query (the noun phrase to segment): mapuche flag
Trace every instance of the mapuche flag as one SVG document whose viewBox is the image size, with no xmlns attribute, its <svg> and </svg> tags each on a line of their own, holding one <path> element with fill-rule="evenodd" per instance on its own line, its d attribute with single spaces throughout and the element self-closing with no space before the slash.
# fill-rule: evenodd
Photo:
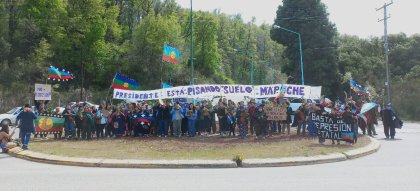
<svg viewBox="0 0 420 191">
<path fill-rule="evenodd" d="M 359 95 L 363 95 L 364 94 L 363 89 L 363 87 L 355 82 L 354 80 L 350 80 L 350 86 L 353 91 L 357 94 Z"/>
<path fill-rule="evenodd" d="M 166 45 L 164 45 L 162 60 L 170 63 L 177 64 L 179 63 L 180 55 L 180 51 L 170 46 Z"/>
<path fill-rule="evenodd" d="M 140 84 L 136 81 L 132 79 L 128 78 L 117 73 L 113 81 L 112 88 L 128 90 L 138 90 L 140 86 Z"/>
<path fill-rule="evenodd" d="M 63 69 L 61 70 L 52 66 L 50 66 L 49 71 L 48 78 L 51 80 L 64 81 L 68 81 L 69 79 L 73 79 L 76 77 L 73 74 L 68 71 L 66 71 Z"/>
</svg>

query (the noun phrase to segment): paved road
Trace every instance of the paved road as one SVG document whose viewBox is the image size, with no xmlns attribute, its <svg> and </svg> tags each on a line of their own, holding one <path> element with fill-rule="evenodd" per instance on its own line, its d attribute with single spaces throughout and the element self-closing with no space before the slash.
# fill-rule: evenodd
<svg viewBox="0 0 420 191">
<path fill-rule="evenodd" d="M 304 191 L 321 190 L 338 190 L 342 191 L 349 190 L 378 190 L 382 191 L 393 190 L 420 190 L 420 124 L 408 123 L 397 133 L 396 140 L 392 141 L 385 140 L 382 131 L 378 128 L 379 135 L 377 137 L 382 145 L 381 149 L 376 153 L 363 158 L 342 162 L 326 164 L 294 167 L 240 169 L 116 169 L 76 167 L 42 164 L 27 161 L 10 157 L 4 154 L 0 154 L 0 191 L 39 190 L 45 191 L 54 190 L 88 191 L 99 190 L 127 191 L 132 190 L 192 190 L 196 191 L 217 190 L 239 190 L 243 191 L 254 190 L 300 190 Z"/>
</svg>

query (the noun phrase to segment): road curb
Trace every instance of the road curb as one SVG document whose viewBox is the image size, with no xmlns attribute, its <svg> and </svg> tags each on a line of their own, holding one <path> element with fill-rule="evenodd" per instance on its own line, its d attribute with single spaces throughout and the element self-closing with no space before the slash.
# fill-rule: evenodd
<svg viewBox="0 0 420 191">
<path fill-rule="evenodd" d="M 372 142 L 368 145 L 364 147 L 348 151 L 342 153 L 349 159 L 354 159 L 362 157 L 376 152 L 380 149 L 381 145 L 379 141 L 377 139 L 370 137 L 369 138 L 371 141 Z"/>
<path fill-rule="evenodd" d="M 87 158 L 65 157 L 53 155 L 48 155 L 27 150 L 23 150 L 17 147 L 8 151 L 9 155 L 19 158 L 36 162 L 63 165 L 93 167 L 120 168 L 236 168 L 237 166 L 236 162 L 229 160 L 132 160 L 110 159 L 97 159 Z"/>
<path fill-rule="evenodd" d="M 332 154 L 326 155 L 322 155 L 307 157 L 290 157 L 275 159 L 277 158 L 259 159 L 245 159 L 242 163 L 242 167 L 248 168 L 257 167 L 277 167 L 292 166 L 309 165 L 314 164 L 329 163 L 342 161 L 347 160 L 347 158 L 344 154 L 338 153 L 334 153 Z"/>
<path fill-rule="evenodd" d="M 370 138 L 371 143 L 364 147 L 340 153 L 334 153 L 326 155 L 322 155 L 307 157 L 294 157 L 278 158 L 256 159 L 244 159 L 239 167 L 236 162 L 229 160 L 133 160 L 111 159 L 83 158 L 69 157 L 65 157 L 54 155 L 49 155 L 26 150 L 16 147 L 8 151 L 9 155 L 19 158 L 37 162 L 61 165 L 79 166 L 88 167 L 122 168 L 201 168 L 233 168 L 242 167 L 246 168 L 263 167 L 274 167 L 295 166 L 316 164 L 338 162 L 358 158 L 374 153 L 380 149 L 380 142 L 373 138 Z"/>
<path fill-rule="evenodd" d="M 362 157 L 376 152 L 380 149 L 380 145 L 379 141 L 373 138 L 369 137 L 371 141 L 367 146 L 360 148 L 340 153 L 335 153 L 327 155 L 322 155 L 307 157 L 289 157 L 285 158 L 257 159 L 245 159 L 242 163 L 242 167 L 248 168 L 257 167 L 275 167 L 294 166 L 307 165 L 327 163 L 337 162 L 354 159 Z"/>
</svg>

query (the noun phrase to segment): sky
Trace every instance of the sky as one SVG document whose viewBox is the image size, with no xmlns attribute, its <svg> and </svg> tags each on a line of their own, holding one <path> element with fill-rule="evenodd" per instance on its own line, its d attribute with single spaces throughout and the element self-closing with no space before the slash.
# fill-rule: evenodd
<svg viewBox="0 0 420 191">
<path fill-rule="evenodd" d="M 342 34 L 356 35 L 362 38 L 368 38 L 374 36 L 383 36 L 384 32 L 384 23 L 377 20 L 384 18 L 384 10 L 376 11 L 376 9 L 382 6 L 386 3 L 390 3 L 392 0 L 320 0 L 327 6 L 327 10 L 330 14 L 329 18 L 331 22 L 335 23 L 339 33 Z M 241 14 L 245 22 L 250 21 L 252 17 L 256 17 L 256 23 L 259 25 L 263 23 L 273 24 L 275 18 L 278 5 L 282 4 L 282 0 L 193 0 L 193 10 L 213 11 L 215 9 L 220 9 L 221 12 L 228 14 Z M 403 32 L 409 35 L 420 33 L 420 25 L 416 20 L 420 18 L 420 11 L 416 10 L 420 7 L 420 0 L 394 0 L 392 5 L 388 7 L 388 12 L 391 17 L 388 21 L 388 34 L 394 34 Z M 181 7 L 190 8 L 190 0 L 176 0 Z"/>
</svg>

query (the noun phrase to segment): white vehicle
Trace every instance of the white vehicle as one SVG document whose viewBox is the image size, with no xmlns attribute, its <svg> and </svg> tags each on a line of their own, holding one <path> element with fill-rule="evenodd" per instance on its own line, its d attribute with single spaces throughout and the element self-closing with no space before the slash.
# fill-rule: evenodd
<svg viewBox="0 0 420 191">
<path fill-rule="evenodd" d="M 93 105 L 97 110 L 99 107 L 100 106 L 89 102 L 80 102 L 80 105 L 83 105 L 83 103 L 86 103 L 88 107 L 92 107 Z M 61 107 L 60 108 L 60 115 L 65 109 L 66 105 L 65 105 Z M 71 102 L 69 103 L 72 108 L 76 105 L 76 102 Z"/>
<path fill-rule="evenodd" d="M 290 106 L 293 112 L 296 112 L 303 103 L 303 99 L 294 99 L 290 101 Z"/>
<path fill-rule="evenodd" d="M 3 114 L 0 114 L 0 123 L 1 125 L 5 124 L 12 125 L 16 124 L 16 119 L 18 115 L 22 112 L 23 112 L 23 107 L 16 107 Z M 32 106 L 32 110 L 35 111 L 35 107 Z"/>
<path fill-rule="evenodd" d="M 290 101 L 290 107 L 291 107 L 293 112 L 297 111 L 302 104 L 304 100 L 304 99 L 297 98 Z M 319 103 L 320 101 L 321 100 L 313 99 L 307 99 L 307 102 L 310 103 Z"/>
</svg>

